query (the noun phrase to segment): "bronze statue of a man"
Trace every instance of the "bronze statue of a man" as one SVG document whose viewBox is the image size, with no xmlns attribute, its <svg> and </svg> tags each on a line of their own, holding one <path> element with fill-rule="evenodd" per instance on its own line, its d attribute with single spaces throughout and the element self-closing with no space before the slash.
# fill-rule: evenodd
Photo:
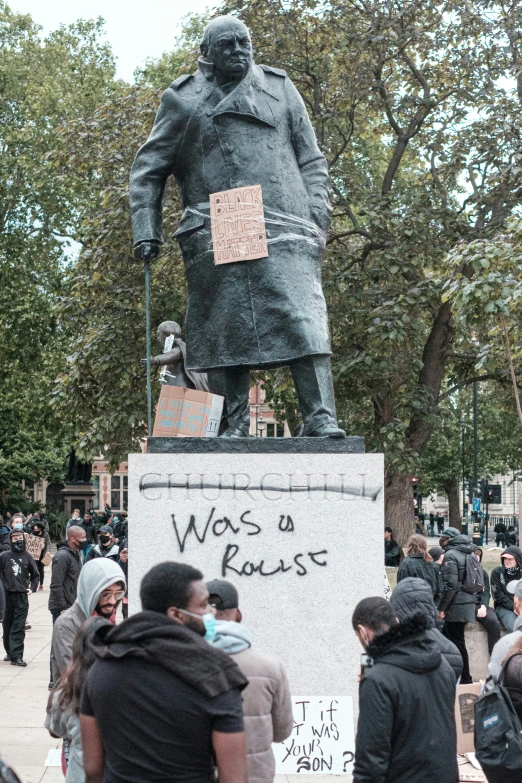
<svg viewBox="0 0 522 783">
<path fill-rule="evenodd" d="M 225 397 L 228 425 L 224 437 L 249 436 L 249 382 L 251 369 L 290 365 L 304 422 L 303 435 L 341 437 L 345 434 L 337 425 L 330 361 L 330 344 L 326 307 L 321 284 L 321 269 L 326 233 L 331 220 L 330 191 L 326 160 L 319 149 L 303 100 L 283 70 L 254 64 L 249 30 L 235 17 L 217 17 L 204 30 L 198 72 L 180 77 L 164 92 L 150 137 L 138 153 L 131 170 L 130 196 L 136 259 L 156 259 L 162 242 L 162 197 L 167 178 L 173 174 L 179 186 L 184 210 L 176 236 L 182 250 L 188 286 L 188 302 L 186 318 L 187 369 L 207 372 L 210 390 Z M 209 194 L 247 185 L 261 185 L 268 250 L 268 258 L 214 265 L 210 226 Z"/>
</svg>

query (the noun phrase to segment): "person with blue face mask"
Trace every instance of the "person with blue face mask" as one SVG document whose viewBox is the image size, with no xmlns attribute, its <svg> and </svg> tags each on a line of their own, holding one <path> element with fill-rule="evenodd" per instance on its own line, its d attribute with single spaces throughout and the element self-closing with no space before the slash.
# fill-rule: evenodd
<svg viewBox="0 0 522 783">
<path fill-rule="evenodd" d="M 247 686 L 247 679 L 227 654 L 206 643 L 215 633 L 215 610 L 209 605 L 209 596 L 201 572 L 186 564 L 169 561 L 156 565 L 143 577 L 140 589 L 142 609 L 117 626 L 98 630 L 91 641 L 98 659 L 88 673 L 83 688 L 80 710 L 84 768 L 87 780 L 103 780 L 110 769 L 110 779 L 123 783 L 158 780 L 174 783 L 215 783 L 214 765 L 221 783 L 248 783 L 245 734 L 240 691 Z M 102 738 L 110 737 L 111 741 L 104 744 Z"/>
</svg>

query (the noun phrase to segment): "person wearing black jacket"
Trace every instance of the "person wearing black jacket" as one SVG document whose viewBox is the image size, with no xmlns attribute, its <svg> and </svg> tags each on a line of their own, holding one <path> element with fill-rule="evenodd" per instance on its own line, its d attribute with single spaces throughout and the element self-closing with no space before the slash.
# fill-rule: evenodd
<svg viewBox="0 0 522 783">
<path fill-rule="evenodd" d="M 356 741 L 353 783 L 457 783 L 458 777 L 455 714 L 455 675 L 449 663 L 445 660 L 435 639 L 427 633 L 430 629 L 429 620 L 419 613 L 397 623 L 392 606 L 383 598 L 364 598 L 357 606 L 352 617 L 353 628 L 373 663 L 361 676 L 359 694 L 359 715 Z"/>
<path fill-rule="evenodd" d="M 491 586 L 493 597 L 495 610 L 498 618 L 509 634 L 513 631 L 514 624 L 517 618 L 514 611 L 513 595 L 507 589 L 508 582 L 522 579 L 522 552 L 518 546 L 508 546 L 501 555 L 501 561 L 502 565 L 494 569 L 491 574 Z"/>
<path fill-rule="evenodd" d="M 12 530 L 10 536 L 11 550 L 0 553 L 0 576 L 5 592 L 6 605 L 3 623 L 3 642 L 6 653 L 4 660 L 10 661 L 12 665 L 23 667 L 27 665 L 23 658 L 25 634 L 25 626 L 28 613 L 28 596 L 33 592 L 37 591 L 39 582 L 38 570 L 34 559 L 25 549 L 24 532 L 19 530 Z"/>
<path fill-rule="evenodd" d="M 433 558 L 428 554 L 426 540 L 424 536 L 415 534 L 409 538 L 406 547 L 406 557 L 402 562 L 397 573 L 397 583 L 409 577 L 423 579 L 430 587 L 434 601 L 438 602 L 441 593 L 440 570 L 438 565 L 433 562 Z"/>
<path fill-rule="evenodd" d="M 87 546 L 86 547 L 82 554 L 82 563 L 86 562 L 90 551 L 98 542 L 98 534 L 94 520 L 90 511 L 87 511 L 83 516 L 83 521 L 77 525 L 85 531 L 86 535 Z"/>
<path fill-rule="evenodd" d="M 106 557 L 118 563 L 119 557 L 119 547 L 114 541 L 113 530 L 110 525 L 104 525 L 99 529 L 98 534 L 99 542 L 90 550 L 86 559 L 86 562 L 99 557 Z"/>
<path fill-rule="evenodd" d="M 77 591 L 77 584 L 82 566 L 80 553 L 87 545 L 85 530 L 73 524 L 67 531 L 67 540 L 58 543 L 57 550 L 52 562 L 52 572 L 48 607 L 52 614 L 53 624 L 61 613 L 73 605 L 76 599 Z"/>
<path fill-rule="evenodd" d="M 384 532 L 385 546 L 385 566 L 395 567 L 399 566 L 400 560 L 400 552 L 398 544 L 393 538 L 393 532 L 390 527 L 386 527 Z"/>
<path fill-rule="evenodd" d="M 500 624 L 495 611 L 490 605 L 490 597 L 491 599 L 489 574 L 481 565 L 484 584 L 484 591 L 475 594 L 476 606 L 476 619 L 486 630 L 488 638 L 488 649 L 490 657 L 496 643 L 500 638 L 501 633 Z M 483 552 L 479 547 L 473 552 L 481 564 Z"/>
<path fill-rule="evenodd" d="M 501 545 L 504 547 L 506 546 L 506 542 L 507 528 L 503 522 L 497 522 L 494 528 L 494 531 L 496 535 L 496 545 L 497 547 Z"/>
<path fill-rule="evenodd" d="M 400 582 L 394 589 L 390 598 L 390 603 L 399 621 L 402 622 L 413 615 L 420 614 L 427 618 L 430 628 L 425 632 L 435 640 L 442 654 L 454 671 L 456 684 L 462 674 L 463 666 L 462 657 L 457 647 L 435 627 L 437 613 L 430 588 L 426 581 L 421 579 L 408 577 Z"/>
<path fill-rule="evenodd" d="M 126 580 L 128 579 L 128 541 L 126 537 L 119 545 L 119 556 L 118 563 L 124 572 Z M 128 581 L 127 584 L 125 595 L 122 601 L 122 610 L 123 618 L 127 620 L 128 614 Z"/>
<path fill-rule="evenodd" d="M 441 569 L 441 583 L 442 593 L 438 608 L 438 620 L 445 619 L 445 628 L 447 636 L 458 648 L 462 656 L 463 664 L 462 684 L 470 684 L 472 679 L 469 667 L 469 660 L 465 640 L 465 624 L 477 622 L 475 609 L 476 603 L 475 595 L 462 591 L 462 586 L 466 576 L 466 557 L 474 551 L 474 545 L 469 537 L 461 534 L 456 528 L 449 527 L 445 531 L 439 542 L 445 553 Z"/>
</svg>

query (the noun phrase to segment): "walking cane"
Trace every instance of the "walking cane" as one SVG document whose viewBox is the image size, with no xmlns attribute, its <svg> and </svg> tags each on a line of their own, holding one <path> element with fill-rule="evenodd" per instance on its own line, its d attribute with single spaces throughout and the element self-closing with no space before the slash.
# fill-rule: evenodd
<svg viewBox="0 0 522 783">
<path fill-rule="evenodd" d="M 152 437 L 152 407 L 151 384 L 151 364 L 150 341 L 150 268 L 151 270 L 150 258 L 146 258 L 144 261 L 145 283 L 145 297 L 146 319 L 146 348 L 147 370 L 147 399 L 148 421 L 148 436 Z"/>
</svg>

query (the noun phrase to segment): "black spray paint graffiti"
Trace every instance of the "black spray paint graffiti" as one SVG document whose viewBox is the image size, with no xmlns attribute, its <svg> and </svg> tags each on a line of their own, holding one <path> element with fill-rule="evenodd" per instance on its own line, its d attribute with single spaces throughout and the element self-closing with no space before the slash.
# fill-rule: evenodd
<svg viewBox="0 0 522 783">
<path fill-rule="evenodd" d="M 306 553 L 300 552 L 295 554 L 290 563 L 279 557 L 274 564 L 266 564 L 264 558 L 257 563 L 247 560 L 241 561 L 240 546 L 234 543 L 226 546 L 222 560 L 221 569 L 221 575 L 226 578 L 229 571 L 241 576 L 251 576 L 255 574 L 265 577 L 294 570 L 298 576 L 305 576 L 311 563 L 322 568 L 328 564 L 324 556 L 328 554 L 326 549 Z M 171 515 L 174 529 L 180 553 L 184 552 L 189 538 L 203 545 L 209 535 L 219 538 L 227 532 L 237 535 L 244 533 L 248 536 L 256 536 L 262 532 L 262 525 L 252 520 L 250 510 L 243 511 L 235 525 L 227 516 L 215 517 L 216 508 L 213 507 L 207 517 L 206 522 L 198 527 L 195 515 L 190 515 L 189 522 L 184 531 L 178 524 L 175 513 Z M 278 522 L 273 521 L 278 530 L 284 533 L 295 533 L 294 521 L 290 515 L 280 514 Z"/>
</svg>

